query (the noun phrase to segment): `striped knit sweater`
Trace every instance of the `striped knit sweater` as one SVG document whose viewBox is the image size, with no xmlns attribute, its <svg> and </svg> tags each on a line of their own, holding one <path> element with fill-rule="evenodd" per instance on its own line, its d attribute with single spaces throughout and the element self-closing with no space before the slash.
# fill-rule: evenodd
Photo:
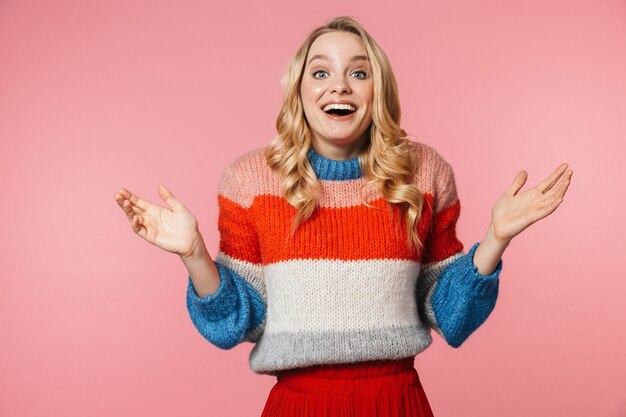
<svg viewBox="0 0 626 417">
<path fill-rule="evenodd" d="M 397 359 L 416 355 L 432 343 L 431 328 L 450 345 L 457 348 L 484 322 L 495 306 L 502 260 L 490 275 L 481 275 L 472 261 L 478 242 L 466 253 L 456 235 L 456 225 L 460 210 L 452 168 L 433 147 L 411 141 L 420 164 L 411 181 L 424 193 L 425 202 L 417 229 L 424 248 L 418 252 L 407 244 L 404 218 L 398 209 L 389 210 L 387 203 L 372 185 L 364 188 L 365 206 L 359 198 L 359 186 L 365 182 L 356 157 L 349 160 L 329 160 L 311 149 L 308 158 L 321 184 L 317 207 L 313 216 L 299 226 L 293 239 L 288 242 L 287 237 L 295 210 L 281 194 L 281 179 L 266 163 L 262 147 L 248 152 L 226 166 L 219 183 L 218 206 L 219 251 L 214 259 L 222 281 L 216 292 L 203 298 L 198 296 L 189 277 L 187 292 L 187 306 L 192 322 L 203 337 L 219 348 L 229 349 L 243 342 L 255 343 L 248 360 L 254 373 L 274 375 L 280 370 L 321 364 L 346 363 L 380 359 Z"/>
</svg>

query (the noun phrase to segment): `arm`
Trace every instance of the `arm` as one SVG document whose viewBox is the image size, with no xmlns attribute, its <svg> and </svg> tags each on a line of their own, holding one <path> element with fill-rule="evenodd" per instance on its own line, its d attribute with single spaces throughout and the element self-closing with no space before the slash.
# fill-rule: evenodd
<svg viewBox="0 0 626 417">
<path fill-rule="evenodd" d="M 262 270 L 259 243 L 249 210 L 245 184 L 241 183 L 234 163 L 225 168 L 219 185 L 218 206 L 219 207 L 218 228 L 220 232 L 220 249 L 214 261 L 209 256 L 203 242 L 199 244 L 191 257 L 182 259 L 190 273 L 187 291 L 187 307 L 192 322 L 205 339 L 223 349 L 229 349 L 244 341 L 256 342 L 262 333 L 265 325 L 266 303 L 265 287 L 262 278 Z"/>
<path fill-rule="evenodd" d="M 209 295 L 214 295 L 221 284 L 220 273 L 214 261 L 212 260 L 201 236 L 196 239 L 191 255 L 185 256 L 180 256 L 181 260 L 184 264 L 188 271 L 189 278 L 192 282 L 196 293 L 201 299 Z"/>
<path fill-rule="evenodd" d="M 459 347 L 487 318 L 495 306 L 498 293 L 499 275 L 502 268 L 502 262 L 499 257 L 488 275 L 481 273 L 476 264 L 475 254 L 480 244 L 474 244 L 467 254 L 463 250 L 463 245 L 456 236 L 456 226 L 460 213 L 460 203 L 458 199 L 452 168 L 441 156 L 437 155 L 435 167 L 435 183 L 433 187 L 434 201 L 432 227 L 425 245 L 417 288 L 418 304 L 422 320 L 444 338 L 450 346 Z M 486 268 L 481 263 L 484 273 Z"/>
<path fill-rule="evenodd" d="M 452 347 L 458 347 L 484 322 L 494 307 L 498 292 L 498 279 L 502 266 L 501 256 L 513 238 L 532 224 L 554 212 L 561 203 L 570 183 L 573 170 L 567 170 L 567 164 L 562 164 L 545 179 L 536 186 L 523 192 L 519 192 L 528 177 L 525 171 L 519 172 L 513 182 L 494 204 L 492 211 L 492 220 L 482 241 L 474 245 L 468 254 L 462 253 L 454 231 L 460 208 L 451 167 L 441 158 L 439 166 L 438 179 L 435 194 L 435 209 L 431 248 L 425 252 L 426 262 L 432 262 L 424 266 L 418 279 L 418 299 L 420 303 L 420 312 L 425 322 L 439 333 Z M 450 252 L 458 249 L 457 253 L 450 256 Z"/>
<path fill-rule="evenodd" d="M 474 263 L 474 255 L 479 244 L 475 243 L 467 254 L 460 254 L 449 266 L 444 269 L 437 282 L 432 297 L 432 307 L 439 332 L 450 346 L 457 348 L 479 327 L 483 324 L 494 308 L 497 300 L 499 284 L 499 275 L 502 269 L 502 260 L 499 260 L 498 264 L 494 271 L 488 275 L 481 274 Z"/>
<path fill-rule="evenodd" d="M 495 237 L 493 231 L 493 224 L 490 222 L 487 232 L 478 246 L 474 255 L 473 262 L 480 274 L 487 275 L 491 274 L 496 268 L 503 254 L 510 242 L 510 240 L 502 241 Z"/>
</svg>

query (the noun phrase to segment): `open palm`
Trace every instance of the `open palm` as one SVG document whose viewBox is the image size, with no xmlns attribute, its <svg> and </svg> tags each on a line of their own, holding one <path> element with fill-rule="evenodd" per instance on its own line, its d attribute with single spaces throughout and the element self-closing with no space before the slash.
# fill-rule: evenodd
<svg viewBox="0 0 626 417">
<path fill-rule="evenodd" d="M 501 196 L 496 202 L 492 210 L 492 219 L 493 231 L 496 238 L 504 243 L 508 241 L 532 224 L 552 213 L 561 203 L 569 185 L 573 170 L 566 170 L 568 165 L 564 163 L 559 166 L 551 175 L 536 186 L 518 194 L 527 179 L 528 175 L 526 171 L 521 171 L 515 178 L 512 184 Z"/>
<path fill-rule="evenodd" d="M 159 195 L 168 204 L 169 208 L 160 206 L 143 199 L 123 188 L 114 196 L 118 204 L 125 212 L 130 222 L 134 232 L 149 242 L 164 250 L 184 256 L 189 255 L 197 243 L 199 234 L 197 220 L 189 210 L 179 201 L 173 195 L 162 183 L 158 188 Z"/>
</svg>

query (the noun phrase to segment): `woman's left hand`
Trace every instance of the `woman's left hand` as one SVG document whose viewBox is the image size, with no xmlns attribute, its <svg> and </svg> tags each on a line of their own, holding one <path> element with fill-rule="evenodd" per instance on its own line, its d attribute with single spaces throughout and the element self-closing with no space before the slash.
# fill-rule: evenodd
<svg viewBox="0 0 626 417">
<path fill-rule="evenodd" d="M 525 183 L 528 176 L 527 172 L 523 170 L 517 175 L 511 185 L 496 202 L 492 210 L 492 230 L 495 239 L 502 243 L 508 243 L 515 236 L 535 222 L 551 214 L 561 203 L 568 188 L 573 171 L 570 169 L 566 171 L 568 164 L 563 163 L 547 178 L 534 187 L 518 194 L 518 192 Z"/>
</svg>

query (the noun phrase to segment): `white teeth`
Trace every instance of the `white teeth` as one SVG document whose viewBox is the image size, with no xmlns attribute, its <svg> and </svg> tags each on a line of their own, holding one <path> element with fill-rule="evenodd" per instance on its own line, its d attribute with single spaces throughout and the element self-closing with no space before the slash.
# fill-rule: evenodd
<svg viewBox="0 0 626 417">
<path fill-rule="evenodd" d="M 355 107 L 349 104 L 337 104 L 333 103 L 325 106 L 322 110 L 326 112 L 332 109 L 342 110 L 346 110 L 355 111 Z"/>
</svg>

